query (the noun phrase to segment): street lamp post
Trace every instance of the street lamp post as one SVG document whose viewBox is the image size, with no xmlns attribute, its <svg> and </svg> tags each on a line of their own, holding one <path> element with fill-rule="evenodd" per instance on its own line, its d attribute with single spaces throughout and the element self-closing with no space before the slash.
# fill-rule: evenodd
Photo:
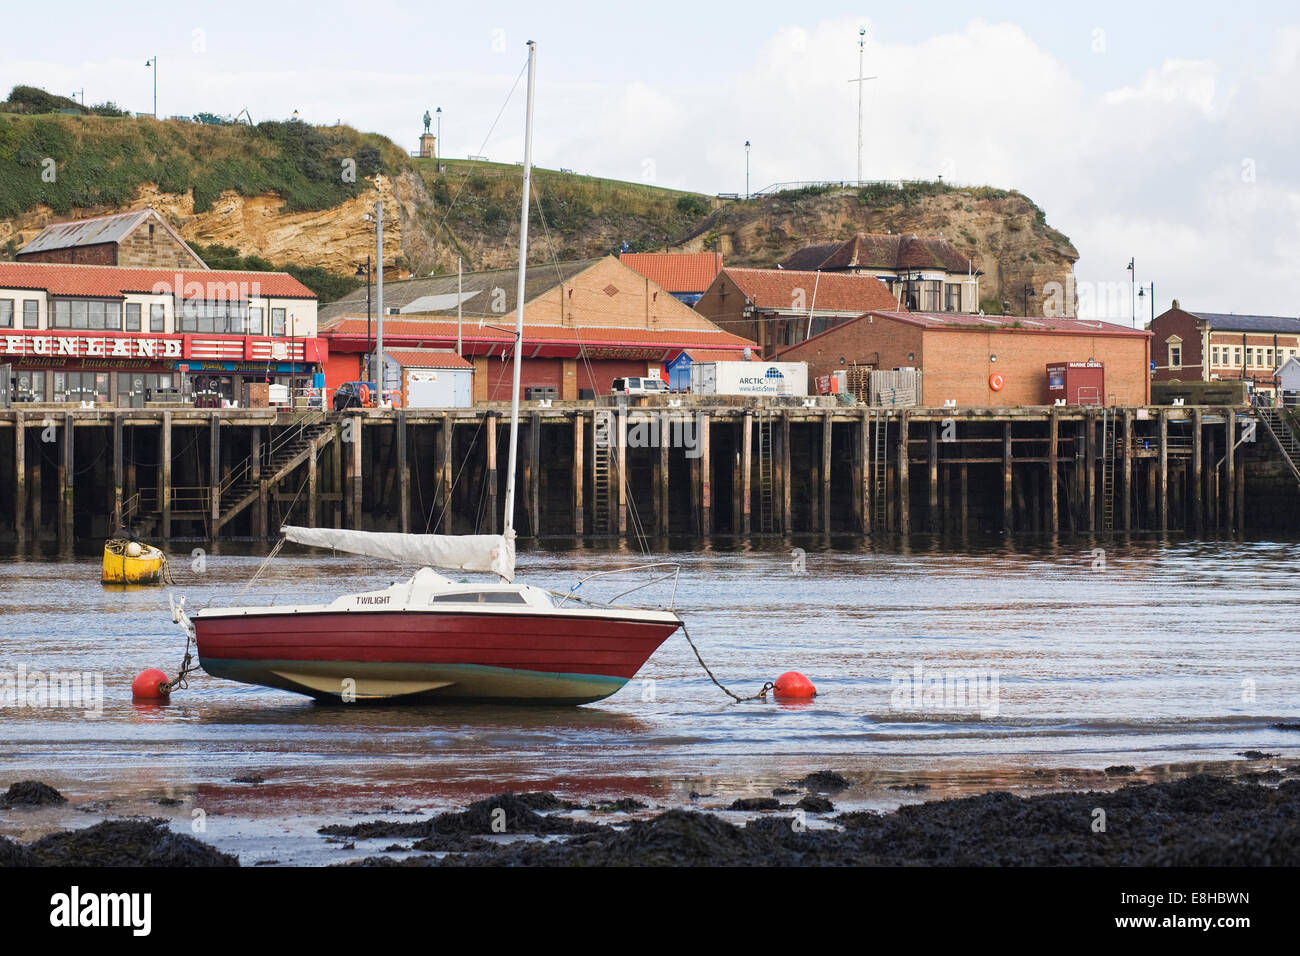
<svg viewBox="0 0 1300 956">
<path fill-rule="evenodd" d="M 372 272 L 370 255 L 368 255 L 364 266 L 358 265 L 355 275 L 359 278 L 364 275 L 366 280 L 367 304 L 366 316 L 367 320 L 367 330 L 365 342 L 366 355 L 369 356 L 371 335 L 371 278 Z"/>
<path fill-rule="evenodd" d="M 158 119 L 157 106 L 157 56 L 155 55 L 145 62 L 145 66 L 153 69 L 153 118 Z"/>
<path fill-rule="evenodd" d="M 436 127 L 436 133 L 434 155 L 436 161 L 440 155 L 441 140 L 440 129 L 440 123 L 442 110 L 440 106 L 435 109 L 437 126 Z"/>
<path fill-rule="evenodd" d="M 746 153 L 746 188 L 745 193 L 746 199 L 750 199 L 750 157 L 751 143 L 747 140 L 744 145 Z"/>
</svg>

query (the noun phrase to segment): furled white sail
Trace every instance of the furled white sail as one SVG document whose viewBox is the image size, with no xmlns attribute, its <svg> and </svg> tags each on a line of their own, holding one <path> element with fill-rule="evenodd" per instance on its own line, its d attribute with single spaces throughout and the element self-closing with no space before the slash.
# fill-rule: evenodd
<svg viewBox="0 0 1300 956">
<path fill-rule="evenodd" d="M 283 526 L 280 531 L 290 541 L 300 544 L 374 557 L 405 564 L 418 564 L 454 570 L 495 573 L 507 581 L 513 581 L 515 562 L 515 546 L 513 529 L 505 535 L 452 535 L 388 533 L 338 529 Z"/>
</svg>

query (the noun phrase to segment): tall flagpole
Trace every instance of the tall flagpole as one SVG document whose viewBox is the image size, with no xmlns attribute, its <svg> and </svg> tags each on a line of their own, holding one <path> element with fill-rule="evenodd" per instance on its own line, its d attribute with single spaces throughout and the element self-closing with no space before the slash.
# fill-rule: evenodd
<svg viewBox="0 0 1300 956">
<path fill-rule="evenodd" d="M 849 80 L 849 83 L 858 83 L 858 127 L 857 160 L 857 184 L 862 184 L 863 166 L 863 146 L 864 140 L 863 123 L 863 89 L 866 81 L 876 79 L 876 76 L 864 76 L 863 71 L 866 28 L 859 28 L 859 73 L 857 78 Z"/>
<path fill-rule="evenodd" d="M 520 225 L 519 263 L 516 294 L 516 321 L 512 389 L 511 419 L 506 492 L 504 502 L 504 532 L 507 540 L 514 535 L 513 528 L 517 455 L 523 324 L 527 253 L 527 242 L 529 213 L 536 43 L 528 40 L 528 75 L 525 140 Z"/>
</svg>

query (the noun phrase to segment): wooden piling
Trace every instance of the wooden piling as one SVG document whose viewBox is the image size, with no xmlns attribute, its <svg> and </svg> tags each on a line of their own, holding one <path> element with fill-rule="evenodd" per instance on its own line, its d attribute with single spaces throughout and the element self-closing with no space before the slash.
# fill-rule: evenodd
<svg viewBox="0 0 1300 956">
<path fill-rule="evenodd" d="M 833 433 L 833 422 L 831 413 L 823 414 L 822 429 L 821 470 L 821 488 L 820 497 L 821 513 L 820 530 L 824 533 L 829 533 L 831 529 L 831 499 L 832 477 Z"/>
<path fill-rule="evenodd" d="M 69 412 L 64 414 L 64 440 L 59 472 L 60 496 L 60 515 L 59 532 L 60 548 L 65 549 L 71 548 L 74 536 L 75 463 L 74 459 L 75 441 L 73 413 Z"/>
<path fill-rule="evenodd" d="M 307 504 L 307 528 L 313 528 L 317 527 L 319 507 L 318 480 L 318 472 L 316 450 L 314 441 L 307 460 L 308 473 Z"/>
<path fill-rule="evenodd" d="M 1047 491 L 1050 533 L 1055 536 L 1060 533 L 1059 506 L 1058 456 L 1059 450 L 1059 422 L 1057 410 L 1052 408 L 1049 418 L 1047 481 L 1048 487 Z"/>
<path fill-rule="evenodd" d="M 125 481 L 123 440 L 124 436 L 124 415 L 114 415 L 113 432 L 113 527 L 110 531 L 114 532 L 123 525 L 123 502 Z"/>
<path fill-rule="evenodd" d="M 221 479 L 221 443 L 220 438 L 221 430 L 220 413 L 214 409 L 209 418 L 209 447 L 208 470 L 210 506 L 210 527 L 215 530 L 220 519 Z"/>
<path fill-rule="evenodd" d="M 861 500 L 863 533 L 870 534 L 873 530 L 873 495 L 878 491 L 873 491 L 872 480 L 872 472 L 873 468 L 871 438 L 872 416 L 870 412 L 864 409 L 860 421 L 860 444 L 862 460 L 862 470 L 857 495 Z"/>
<path fill-rule="evenodd" d="M 1010 422 L 1005 422 L 1003 428 L 1003 532 L 1010 534 L 1014 529 L 1012 492 L 1013 488 L 1012 463 L 1012 426 Z"/>
<path fill-rule="evenodd" d="M 1133 410 L 1125 408 L 1123 412 L 1122 446 L 1123 480 L 1124 491 L 1123 526 L 1125 531 L 1133 531 L 1133 511 L 1135 494 L 1132 479 L 1133 447 Z"/>
<path fill-rule="evenodd" d="M 572 505 L 573 513 L 573 534 L 578 535 L 584 534 L 584 486 L 585 464 L 584 433 L 584 415 L 579 411 L 575 416 L 572 433 L 573 449 L 572 475 L 573 497 Z"/>
<path fill-rule="evenodd" d="M 353 529 L 364 530 L 363 499 L 363 435 L 364 415 L 358 414 L 352 417 L 352 437 L 348 479 L 351 493 L 351 506 L 350 525 Z"/>
<path fill-rule="evenodd" d="M 25 416 L 22 411 L 16 411 L 14 419 L 15 487 L 15 534 L 20 547 L 26 543 L 26 523 L 28 502 L 26 448 L 26 425 Z M 33 527 L 34 534 L 39 534 L 39 528 Z"/>
<path fill-rule="evenodd" d="M 900 423 L 897 460 L 898 464 L 898 497 L 899 517 L 898 528 L 901 535 L 906 536 L 910 534 L 910 503 L 909 474 L 910 469 L 909 440 L 909 416 L 907 411 L 903 410 L 900 415 Z"/>
<path fill-rule="evenodd" d="M 439 460 L 438 495 L 442 518 L 440 531 L 445 534 L 454 534 L 455 520 L 452 502 L 453 482 L 454 420 L 448 413 L 443 413 L 439 424 L 439 440 L 440 456 Z M 534 519 L 530 516 L 530 522 Z"/>
<path fill-rule="evenodd" d="M 939 496 L 938 479 L 939 475 L 938 452 L 938 422 L 932 421 L 929 423 L 927 452 L 928 502 L 928 518 L 929 532 L 933 534 L 941 531 L 939 511 Z"/>
<path fill-rule="evenodd" d="M 162 418 L 161 446 L 159 455 L 160 473 L 159 499 L 162 516 L 162 535 L 165 540 L 171 537 L 172 488 L 172 413 L 164 410 Z"/>
<path fill-rule="evenodd" d="M 498 533 L 498 513 L 499 509 L 498 498 L 498 487 L 499 483 L 497 449 L 497 415 L 490 411 L 486 416 L 485 428 L 486 438 L 487 532 L 493 534 Z"/>
<path fill-rule="evenodd" d="M 400 525 L 402 533 L 411 533 L 411 523 L 410 467 L 408 449 L 408 430 L 405 410 L 397 410 L 396 417 L 397 462 L 399 485 L 399 495 Z"/>
<path fill-rule="evenodd" d="M 1168 532 L 1169 490 L 1168 444 L 1168 416 L 1166 410 L 1161 409 L 1159 413 L 1159 464 L 1158 487 L 1159 511 L 1159 527 L 1161 532 Z"/>
<path fill-rule="evenodd" d="M 620 407 L 617 416 L 617 472 L 615 476 L 615 492 L 617 504 L 618 532 L 621 537 L 627 534 L 627 499 L 629 488 L 627 473 L 627 412 L 625 407 Z"/>
<path fill-rule="evenodd" d="M 969 503 L 968 480 L 968 465 L 965 461 L 960 464 L 960 532 L 963 537 L 968 536 L 969 526 Z"/>
<path fill-rule="evenodd" d="M 780 471 L 779 483 L 781 488 L 782 504 L 782 522 L 781 527 L 784 534 L 791 534 L 791 490 L 790 486 L 791 470 L 791 423 L 789 415 L 782 415 Z"/>
<path fill-rule="evenodd" d="M 1189 490 L 1190 494 L 1194 533 L 1198 535 L 1202 532 L 1204 521 L 1202 459 L 1203 455 L 1202 440 L 1203 414 L 1201 408 L 1193 408 L 1192 460 L 1191 465 L 1192 472 Z"/>
<path fill-rule="evenodd" d="M 753 420 L 752 412 L 746 410 L 743 416 L 741 442 L 741 474 L 740 478 L 741 496 L 742 534 L 747 537 L 751 535 L 752 527 L 752 486 Z"/>
<path fill-rule="evenodd" d="M 655 500 L 656 530 L 659 535 L 667 535 L 670 530 L 670 498 L 669 500 L 671 427 L 672 416 L 667 412 L 661 412 L 659 418 L 659 435 L 657 461 L 655 476 Z"/>
<path fill-rule="evenodd" d="M 697 450 L 699 454 L 701 535 L 707 536 L 712 534 L 712 497 L 711 436 L 711 418 L 707 412 L 700 412 L 697 421 Z"/>
<path fill-rule="evenodd" d="M 1224 529 L 1229 532 L 1236 530 L 1235 493 L 1235 414 L 1233 408 L 1227 406 L 1224 410 L 1225 423 L 1224 428 L 1224 480 L 1222 486 Z"/>
</svg>

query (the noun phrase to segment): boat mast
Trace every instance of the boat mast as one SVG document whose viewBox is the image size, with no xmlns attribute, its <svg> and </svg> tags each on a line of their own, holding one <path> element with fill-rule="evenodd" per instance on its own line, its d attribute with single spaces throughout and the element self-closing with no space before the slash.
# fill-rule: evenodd
<svg viewBox="0 0 1300 956">
<path fill-rule="evenodd" d="M 528 224 L 529 213 L 536 43 L 528 40 L 528 72 L 525 138 L 520 225 L 519 262 L 516 295 L 516 322 L 514 352 L 510 433 L 506 492 L 504 502 L 504 534 L 509 539 L 513 534 L 513 526 L 516 477 L 524 302 L 525 298 Z"/>
</svg>

